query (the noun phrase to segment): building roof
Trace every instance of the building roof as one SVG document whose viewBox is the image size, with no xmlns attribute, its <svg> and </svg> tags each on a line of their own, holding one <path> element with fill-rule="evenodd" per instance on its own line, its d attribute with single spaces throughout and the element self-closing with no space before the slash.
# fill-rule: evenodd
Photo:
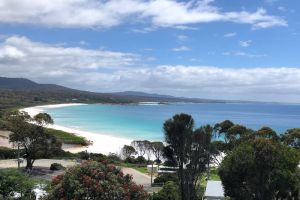
<svg viewBox="0 0 300 200">
<path fill-rule="evenodd" d="M 207 197 L 224 197 L 224 191 L 221 181 L 212 181 L 210 179 L 207 183 L 205 194 L 204 196 Z"/>
</svg>

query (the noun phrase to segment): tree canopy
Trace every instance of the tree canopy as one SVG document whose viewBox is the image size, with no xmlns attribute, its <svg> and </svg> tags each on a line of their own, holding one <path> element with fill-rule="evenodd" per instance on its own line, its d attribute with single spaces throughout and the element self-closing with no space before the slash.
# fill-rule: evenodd
<svg viewBox="0 0 300 200">
<path fill-rule="evenodd" d="M 282 135 L 281 139 L 283 143 L 289 146 L 298 150 L 300 150 L 300 128 L 295 128 L 293 129 L 289 129 Z"/>
<path fill-rule="evenodd" d="M 226 195 L 235 199 L 240 200 L 255 199 L 260 200 L 282 198 L 289 196 L 294 196 L 298 197 L 300 179 L 299 178 L 298 166 L 300 159 L 298 152 L 280 143 L 268 138 L 256 138 L 251 141 L 245 142 L 235 147 L 224 159 L 219 169 L 219 174 L 223 183 Z"/>
<path fill-rule="evenodd" d="M 15 146 L 19 146 L 20 148 L 24 149 L 25 155 L 23 155 L 26 159 L 27 163 L 26 165 L 26 169 L 32 169 L 35 160 L 39 158 L 47 158 L 53 155 L 57 152 L 61 150 L 61 142 L 57 140 L 54 136 L 49 134 L 42 125 L 45 125 L 49 123 L 53 123 L 53 121 L 49 115 L 44 113 L 39 114 L 32 118 L 25 112 L 13 112 L 7 116 L 9 130 L 13 132 L 9 137 L 9 141 L 13 143 Z"/>
<path fill-rule="evenodd" d="M 122 155 L 123 155 L 125 159 L 130 157 L 135 154 L 136 154 L 136 151 L 134 147 L 128 145 L 124 145 L 121 151 L 122 151 Z"/>
<path fill-rule="evenodd" d="M 168 152 L 168 157 L 175 160 L 179 168 L 178 172 L 179 186 L 180 191 L 181 195 L 181 199 L 186 200 L 192 200 L 196 198 L 195 188 L 198 181 L 201 175 L 206 169 L 207 164 L 209 161 L 209 151 L 213 128 L 208 125 L 201 127 L 198 129 L 194 130 L 194 122 L 193 118 L 189 115 L 185 114 L 176 114 L 171 119 L 167 120 L 164 124 L 165 139 L 167 144 L 166 148 L 165 153 Z"/>
</svg>

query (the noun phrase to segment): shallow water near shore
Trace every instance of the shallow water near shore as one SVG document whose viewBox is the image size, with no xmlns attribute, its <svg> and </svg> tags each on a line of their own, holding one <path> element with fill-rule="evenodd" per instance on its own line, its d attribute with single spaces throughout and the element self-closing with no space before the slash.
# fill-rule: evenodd
<svg viewBox="0 0 300 200">
<path fill-rule="evenodd" d="M 294 104 L 285 104 L 235 103 L 228 104 L 222 103 L 202 103 L 200 104 L 134 104 L 122 105 L 100 104 L 79 105 L 64 107 L 46 107 L 42 109 L 50 114 L 54 118 L 55 124 L 66 127 L 78 130 L 104 134 L 120 138 L 133 139 L 163 140 L 164 136 L 162 127 L 165 120 L 171 118 L 174 114 L 181 113 L 191 114 L 195 120 L 195 128 L 205 124 L 209 124 L 213 125 L 224 120 L 229 119 L 235 123 L 242 124 L 253 129 L 257 129 L 263 126 L 269 126 L 279 133 L 283 133 L 286 129 L 300 127 L 300 105 Z"/>
</svg>

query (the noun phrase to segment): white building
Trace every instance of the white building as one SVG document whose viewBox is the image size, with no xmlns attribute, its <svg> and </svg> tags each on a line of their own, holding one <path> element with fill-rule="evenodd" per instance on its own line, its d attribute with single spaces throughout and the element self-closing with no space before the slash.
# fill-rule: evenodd
<svg viewBox="0 0 300 200">
<path fill-rule="evenodd" d="M 223 200 L 225 199 L 223 186 L 222 185 L 221 181 L 213 181 L 209 180 L 207 183 L 207 184 L 204 197 L 203 196 L 203 200 Z"/>
</svg>

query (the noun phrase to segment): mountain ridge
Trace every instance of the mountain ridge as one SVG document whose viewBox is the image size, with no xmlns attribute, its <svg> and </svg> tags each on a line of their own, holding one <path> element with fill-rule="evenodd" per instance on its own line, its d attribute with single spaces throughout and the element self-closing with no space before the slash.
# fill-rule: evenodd
<svg viewBox="0 0 300 200">
<path fill-rule="evenodd" d="M 55 96 L 62 101 L 77 101 L 97 103 L 133 103 L 146 101 L 165 102 L 179 102 L 202 103 L 218 103 L 237 102 L 241 102 L 239 101 L 216 100 L 212 99 L 191 98 L 181 97 L 177 97 L 169 95 L 163 95 L 154 93 L 150 93 L 135 91 L 128 91 L 108 93 L 92 92 L 74 89 L 59 85 L 55 84 L 41 84 L 25 78 L 16 78 L 0 77 L 0 90 L 13 92 L 38 96 L 39 97 L 34 97 L 35 99 L 39 98 L 55 98 Z M 49 95 L 45 95 L 44 93 L 49 93 Z"/>
</svg>

